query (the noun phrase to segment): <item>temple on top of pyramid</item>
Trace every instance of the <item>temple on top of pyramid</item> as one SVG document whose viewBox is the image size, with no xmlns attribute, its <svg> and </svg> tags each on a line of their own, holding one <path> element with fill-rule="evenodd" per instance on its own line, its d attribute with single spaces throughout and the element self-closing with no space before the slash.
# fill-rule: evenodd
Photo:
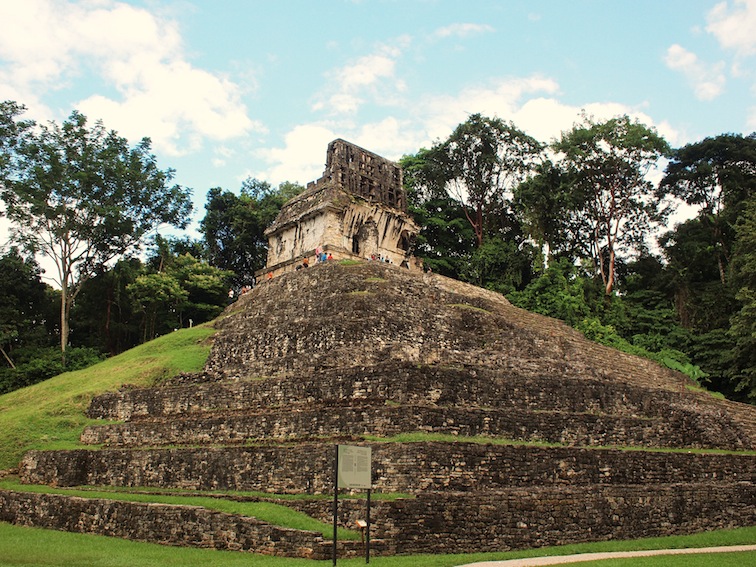
<svg viewBox="0 0 756 567">
<path fill-rule="evenodd" d="M 310 263 L 317 261 L 316 253 L 321 252 L 335 260 L 354 258 L 389 262 L 412 270 L 423 269 L 412 253 L 419 229 L 407 212 L 407 197 L 402 185 L 402 171 L 399 165 L 342 139 L 336 139 L 328 145 L 326 167 L 322 177 L 308 184 L 305 191 L 285 204 L 274 222 L 265 232 L 269 244 L 267 262 L 264 272 L 276 275 L 296 269 L 307 259 Z"/>
</svg>

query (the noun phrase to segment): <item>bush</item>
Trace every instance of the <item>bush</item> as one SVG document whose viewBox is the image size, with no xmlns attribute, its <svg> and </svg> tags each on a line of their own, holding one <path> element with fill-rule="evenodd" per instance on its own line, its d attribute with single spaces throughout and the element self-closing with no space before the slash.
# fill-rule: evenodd
<svg viewBox="0 0 756 567">
<path fill-rule="evenodd" d="M 48 379 L 64 372 L 77 370 L 89 367 L 103 360 L 105 356 L 95 349 L 82 347 L 76 348 L 69 348 L 66 352 L 66 365 L 63 365 L 60 349 L 55 347 L 41 348 L 20 349 L 14 352 L 16 368 L 0 368 L 0 394 L 10 392 Z"/>
</svg>

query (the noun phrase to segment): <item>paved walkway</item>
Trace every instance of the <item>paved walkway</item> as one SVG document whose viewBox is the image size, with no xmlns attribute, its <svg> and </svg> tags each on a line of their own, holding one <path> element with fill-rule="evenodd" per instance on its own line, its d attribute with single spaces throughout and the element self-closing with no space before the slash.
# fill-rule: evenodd
<svg viewBox="0 0 756 567">
<path fill-rule="evenodd" d="M 743 545 L 739 546 L 658 550 L 653 550 L 622 552 L 589 553 L 561 556 L 537 557 L 533 558 L 480 562 L 463 565 L 458 567 L 535 567 L 593 561 L 607 559 L 641 557 L 656 555 L 696 554 L 750 551 L 756 551 L 756 545 Z"/>
</svg>

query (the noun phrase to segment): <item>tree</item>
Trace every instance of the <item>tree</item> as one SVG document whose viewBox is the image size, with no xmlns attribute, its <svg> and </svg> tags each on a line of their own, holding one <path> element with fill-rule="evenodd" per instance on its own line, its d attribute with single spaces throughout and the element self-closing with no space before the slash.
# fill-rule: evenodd
<svg viewBox="0 0 756 567">
<path fill-rule="evenodd" d="M 46 336 L 44 322 L 46 307 L 46 285 L 41 281 L 39 268 L 33 258 L 23 258 L 17 249 L 13 248 L 0 257 L 0 356 L 11 368 L 15 368 L 12 356 L 12 349 L 20 345 L 31 345 L 44 344 Z"/>
<path fill-rule="evenodd" d="M 230 191 L 224 191 L 220 188 L 214 188 L 208 191 L 205 216 L 201 223 L 201 230 L 204 235 L 210 264 L 223 270 L 229 270 L 236 274 L 235 285 L 241 286 L 251 282 L 255 272 L 265 266 L 267 259 L 267 238 L 264 234 L 265 229 L 272 224 L 284 203 L 303 191 L 304 187 L 294 183 L 282 182 L 276 190 L 268 183 L 251 178 L 244 181 L 239 196 Z"/>
<path fill-rule="evenodd" d="M 134 148 L 114 131 L 107 132 L 100 120 L 89 129 L 85 116 L 75 110 L 61 126 L 54 122 L 19 132 L 15 147 L 5 154 L 12 160 L 3 172 L 1 196 L 6 206 L 6 213 L 13 226 L 12 237 L 30 251 L 51 257 L 57 268 L 56 284 L 61 288 L 60 322 L 60 344 L 64 359 L 69 337 L 69 319 L 72 305 L 83 284 L 102 266 L 139 246 L 146 234 L 165 223 L 185 228 L 191 211 L 190 190 L 170 183 L 174 174 L 173 170 L 160 170 L 152 153 L 150 139 L 144 138 Z"/>
<path fill-rule="evenodd" d="M 670 211 L 655 194 L 653 185 L 646 177 L 647 172 L 658 163 L 659 159 L 669 153 L 668 143 L 651 128 L 623 116 L 600 123 L 586 117 L 552 145 L 553 150 L 561 155 L 564 173 L 568 175 L 576 204 L 580 203 L 579 214 L 590 230 L 592 260 L 602 279 L 606 295 L 611 294 L 616 280 L 615 269 L 617 254 L 625 247 L 640 250 L 645 249 L 645 240 L 653 224 L 664 222 Z"/>
<path fill-rule="evenodd" d="M 31 121 L 18 120 L 18 118 L 27 108 L 12 101 L 4 101 L 0 103 L 0 189 L 2 188 L 14 165 L 14 153 L 23 134 L 29 130 L 33 124 Z"/>
<path fill-rule="evenodd" d="M 507 123 L 497 118 L 487 118 L 474 113 L 466 122 L 459 125 L 445 142 L 434 146 L 430 157 L 442 167 L 446 187 L 450 195 L 462 204 L 467 219 L 473 228 L 477 244 L 481 246 L 486 235 L 488 215 L 508 206 L 508 201 L 514 188 L 525 179 L 534 166 L 542 159 L 543 146 L 537 141 L 516 128 L 511 122 Z"/>
<path fill-rule="evenodd" d="M 141 339 L 139 316 L 135 313 L 132 299 L 127 291 L 127 286 L 135 281 L 138 276 L 145 272 L 141 260 L 135 257 L 120 258 L 112 267 L 104 265 L 100 271 L 84 283 L 72 310 L 71 317 L 71 326 L 73 330 L 70 342 L 72 346 L 85 346 L 95 348 L 110 355 L 116 355 L 139 344 Z"/>
<path fill-rule="evenodd" d="M 188 298 L 189 293 L 181 287 L 180 282 L 173 276 L 165 272 L 158 272 L 138 276 L 135 281 L 126 287 L 135 302 L 136 307 L 143 315 L 142 327 L 143 331 L 143 342 L 153 339 L 159 335 L 158 320 L 160 314 L 161 323 L 165 324 L 169 320 L 178 322 L 178 313 Z"/>
<path fill-rule="evenodd" d="M 727 267 L 731 259 L 731 251 L 735 235 L 735 225 L 742 210 L 742 204 L 749 198 L 756 195 L 756 132 L 747 137 L 733 134 L 724 134 L 685 146 L 676 151 L 666 169 L 665 176 L 660 185 L 660 191 L 668 191 L 688 204 L 700 207 L 698 217 L 709 234 L 710 246 L 714 251 L 721 283 L 725 285 L 727 278 Z"/>
<path fill-rule="evenodd" d="M 733 279 L 737 290 L 736 295 L 740 308 L 732 318 L 729 333 L 734 343 L 733 356 L 733 382 L 736 391 L 743 392 L 750 401 L 756 401 L 756 195 L 746 202 L 736 228 L 736 240 L 733 257 L 734 275 Z"/>
<path fill-rule="evenodd" d="M 514 207 L 517 215 L 521 220 L 524 229 L 537 245 L 540 253 L 540 264 L 544 272 L 548 267 L 551 255 L 564 254 L 572 258 L 580 257 L 589 251 L 582 248 L 582 228 L 580 216 L 574 213 L 580 206 L 580 197 L 571 191 L 564 173 L 548 159 L 536 167 L 534 175 L 518 185 L 514 191 Z"/>
</svg>

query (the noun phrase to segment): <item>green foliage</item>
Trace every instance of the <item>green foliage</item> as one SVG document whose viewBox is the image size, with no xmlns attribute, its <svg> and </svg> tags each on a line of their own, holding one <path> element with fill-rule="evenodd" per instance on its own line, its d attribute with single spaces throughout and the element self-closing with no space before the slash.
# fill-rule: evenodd
<svg viewBox="0 0 756 567">
<path fill-rule="evenodd" d="M 520 289 L 530 281 L 534 254 L 532 247 L 525 245 L 519 247 L 515 241 L 495 237 L 488 239 L 474 251 L 467 266 L 460 272 L 460 278 L 462 279 L 501 293 L 507 293 Z"/>
<path fill-rule="evenodd" d="M 589 339 L 622 351 L 647 358 L 684 373 L 699 383 L 707 379 L 707 373 L 693 363 L 684 352 L 674 347 L 676 343 L 684 343 L 687 337 L 682 329 L 675 324 L 672 311 L 658 295 L 637 293 L 628 297 L 604 296 L 603 289 L 595 286 L 593 281 L 580 274 L 577 267 L 564 258 L 553 263 L 542 276 L 534 280 L 523 291 L 511 293 L 507 296 L 513 304 L 537 313 L 560 319 L 580 331 Z"/>
<path fill-rule="evenodd" d="M 285 202 L 302 192 L 305 188 L 300 185 L 288 182 L 281 183 L 277 189 L 272 188 L 268 183 L 253 179 L 248 179 L 243 182 L 239 197 L 230 191 L 224 191 L 220 188 L 211 188 L 207 195 L 206 214 L 201 223 L 201 230 L 204 235 L 208 251 L 208 258 L 211 265 L 234 274 L 233 282 L 237 288 L 252 283 L 255 272 L 265 266 L 267 258 L 267 238 L 264 234 L 265 229 L 272 224 Z"/>
<path fill-rule="evenodd" d="M 588 247 L 597 272 L 601 276 L 607 296 L 612 293 L 616 280 L 615 268 L 617 254 L 624 249 L 644 250 L 646 238 L 653 224 L 664 222 L 669 212 L 655 193 L 653 185 L 646 177 L 648 170 L 670 151 L 668 144 L 655 130 L 625 116 L 597 123 L 584 115 L 583 124 L 578 124 L 552 145 L 552 149 L 562 156 L 561 166 L 573 194 L 570 201 L 584 228 L 583 233 L 590 239 Z"/>
<path fill-rule="evenodd" d="M 162 331 L 168 321 L 174 322 L 177 318 L 177 313 L 188 297 L 188 291 L 182 288 L 178 280 L 166 272 L 139 275 L 133 283 L 128 285 L 127 290 L 135 302 L 139 311 L 143 313 L 143 342 L 158 337 L 158 330 Z M 156 326 L 160 317 L 160 329 Z"/>
<path fill-rule="evenodd" d="M 709 252 L 714 258 L 721 282 L 725 284 L 728 278 L 728 265 L 730 261 L 735 238 L 735 227 L 748 200 L 756 195 L 756 135 L 744 136 L 732 134 L 722 134 L 683 147 L 676 151 L 665 172 L 665 176 L 659 190 L 666 191 L 688 203 L 699 207 L 698 221 L 705 232 Z"/>
<path fill-rule="evenodd" d="M 745 136 L 724 134 L 678 149 L 667 169 L 659 191 L 667 191 L 691 205 L 700 207 L 697 217 L 678 226 L 660 240 L 667 258 L 669 279 L 675 295 L 675 305 L 681 322 L 691 333 L 689 351 L 692 360 L 708 374 L 712 387 L 733 399 L 753 401 L 756 394 L 756 365 L 754 335 L 756 324 L 753 291 L 756 287 L 756 257 L 753 252 L 756 247 L 756 135 Z"/>
<path fill-rule="evenodd" d="M 174 171 L 158 169 L 148 137 L 131 148 L 127 140 L 113 131 L 108 132 L 100 121 L 90 127 L 85 116 L 75 110 L 61 126 L 54 122 L 34 127 L 8 123 L 17 118 L 3 113 L 4 131 L 13 131 L 15 136 L 11 144 L 3 142 L 3 166 L 0 170 L 0 197 L 4 202 L 13 240 L 30 252 L 43 254 L 55 261 L 61 295 L 60 344 L 64 352 L 69 342 L 69 318 L 72 305 L 84 282 L 110 261 L 138 247 L 146 234 L 165 223 L 184 228 L 187 224 L 191 210 L 190 191 L 177 185 L 170 186 Z"/>
<path fill-rule="evenodd" d="M 539 256 L 538 269 L 547 266 L 552 256 L 557 255 L 576 259 L 589 253 L 589 247 L 585 246 L 583 228 L 580 217 L 576 212 L 580 210 L 582 196 L 571 188 L 568 176 L 550 161 L 546 160 L 535 168 L 536 174 L 514 188 L 513 208 L 520 219 L 526 232 L 537 244 Z"/>
<path fill-rule="evenodd" d="M 434 146 L 430 152 L 434 163 L 438 165 L 446 188 L 450 196 L 459 202 L 475 234 L 477 247 L 482 245 L 492 226 L 498 224 L 489 217 L 495 216 L 498 210 L 509 208 L 509 199 L 514 188 L 527 177 L 534 166 L 542 160 L 543 145 L 515 127 L 513 123 L 507 123 L 497 118 L 489 118 L 474 113 L 468 120 L 457 127 L 447 140 Z"/>
<path fill-rule="evenodd" d="M 233 277 L 231 272 L 223 271 L 195 258 L 189 254 L 184 254 L 160 263 L 163 271 L 143 273 L 125 288 L 135 304 L 137 312 L 142 313 L 144 340 L 148 340 L 177 328 L 199 324 L 210 320 L 221 313 L 227 302 L 228 281 Z"/>
<path fill-rule="evenodd" d="M 113 391 L 126 384 L 147 387 L 182 372 L 195 372 L 201 370 L 211 349 L 206 340 L 215 331 L 207 327 L 194 327 L 169 334 L 82 370 L 61 374 L 39 383 L 0 396 L 0 470 L 16 467 L 22 455 L 30 449 L 49 449 L 78 447 L 82 428 L 90 422 L 84 415 L 93 396 L 108 391 Z"/>
<path fill-rule="evenodd" d="M 73 371 L 89 367 L 103 360 L 103 355 L 95 349 L 89 348 L 69 348 L 66 354 L 66 362 L 64 366 L 59 348 L 50 347 L 44 348 L 29 347 L 17 349 L 15 357 L 15 368 L 0 368 L 0 394 L 8 392 L 41 382 L 66 371 Z"/>
<path fill-rule="evenodd" d="M 734 274 L 732 280 L 737 290 L 736 299 L 739 304 L 739 310 L 732 316 L 729 334 L 734 343 L 733 356 L 732 381 L 736 391 L 743 393 L 748 400 L 756 401 L 756 194 L 743 204 L 743 212 L 738 221 L 736 228 L 736 240 L 732 263 Z"/>
<path fill-rule="evenodd" d="M 577 268 L 567 260 L 563 259 L 551 264 L 544 274 L 534 280 L 522 291 L 511 293 L 507 296 L 513 304 L 533 312 L 560 319 L 572 326 L 576 326 L 590 314 L 591 310 L 586 300 L 584 280 L 577 275 Z"/>
<path fill-rule="evenodd" d="M 137 311 L 133 299 L 126 289 L 146 270 L 139 258 L 123 258 L 111 267 L 102 269 L 85 283 L 72 310 L 72 328 L 71 345 L 76 346 L 91 346 L 111 355 L 116 355 L 142 342 L 143 335 L 140 331 L 141 314 Z"/>
<path fill-rule="evenodd" d="M 0 367 L 13 366 L 13 350 L 26 346 L 46 346 L 49 342 L 45 323 L 49 308 L 48 286 L 40 280 L 41 270 L 33 258 L 23 258 L 17 248 L 11 248 L 8 252 L 0 257 L 0 354 Z"/>
<path fill-rule="evenodd" d="M 416 242 L 415 255 L 422 258 L 426 266 L 436 272 L 449 277 L 459 278 L 469 262 L 475 247 L 474 233 L 464 214 L 460 205 L 455 201 L 447 197 L 440 197 L 410 205 L 410 211 L 421 230 Z"/>
</svg>

